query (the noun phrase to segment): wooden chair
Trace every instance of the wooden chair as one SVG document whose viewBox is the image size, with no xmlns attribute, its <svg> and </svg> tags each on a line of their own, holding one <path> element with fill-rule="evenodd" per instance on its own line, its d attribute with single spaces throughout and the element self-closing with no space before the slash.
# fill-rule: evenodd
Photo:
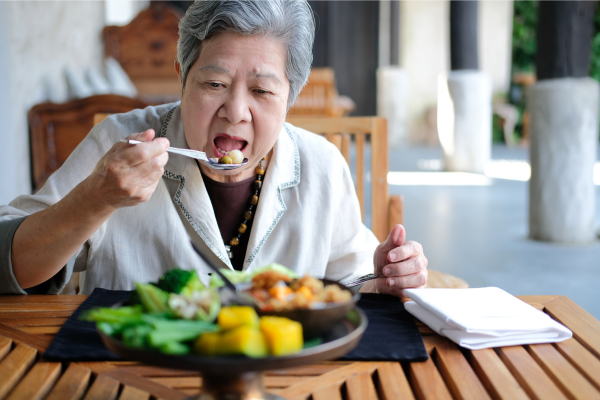
<svg viewBox="0 0 600 400">
<path fill-rule="evenodd" d="M 32 185 L 34 191 L 39 190 L 51 174 L 61 166 L 71 153 L 90 131 L 94 125 L 94 116 L 98 113 L 121 113 L 130 111 L 137 108 L 145 108 L 146 104 L 138 100 L 118 95 L 98 95 L 76 100 L 61 104 L 49 103 L 43 103 L 32 107 L 28 114 L 30 132 L 31 154 Z"/>
<path fill-rule="evenodd" d="M 312 68 L 307 84 L 300 93 L 294 105 L 289 111 L 289 115 L 298 116 L 318 116 L 339 117 L 347 115 L 355 108 L 354 103 L 347 97 L 338 95 L 336 87 L 334 70 L 331 68 Z"/>
<path fill-rule="evenodd" d="M 366 138 L 370 137 L 371 161 L 371 214 L 372 230 L 379 241 L 385 241 L 392 227 L 403 222 L 403 199 L 400 195 L 389 196 L 387 177 L 388 168 L 387 123 L 386 118 L 376 117 L 341 117 L 337 118 L 288 116 L 287 121 L 296 126 L 324 136 L 338 148 L 356 175 L 356 190 L 364 220 L 364 189 Z M 429 270 L 428 287 L 447 288 L 465 288 L 469 285 L 459 278 L 437 271 Z M 350 162 L 350 145 L 353 137 L 356 148 L 356 162 L 354 168 Z"/>
<path fill-rule="evenodd" d="M 108 26 L 103 29 L 103 37 L 105 48 L 105 56 L 115 58 L 126 72 L 136 87 L 142 100 L 152 104 L 166 103 L 180 99 L 181 89 L 177 75 L 174 69 L 177 51 L 178 31 L 178 23 L 182 16 L 180 11 L 160 1 L 151 1 L 149 8 L 139 13 L 127 26 Z"/>
</svg>

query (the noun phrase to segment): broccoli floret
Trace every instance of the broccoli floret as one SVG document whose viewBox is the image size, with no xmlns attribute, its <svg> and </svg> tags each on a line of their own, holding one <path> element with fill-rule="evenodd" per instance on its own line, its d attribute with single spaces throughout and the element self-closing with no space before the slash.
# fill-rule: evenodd
<svg viewBox="0 0 600 400">
<path fill-rule="evenodd" d="M 165 273 L 159 280 L 157 286 L 163 290 L 170 293 L 189 295 L 193 292 L 205 289 L 205 285 L 200 280 L 196 272 L 184 270 L 179 268 L 175 268 Z"/>
</svg>

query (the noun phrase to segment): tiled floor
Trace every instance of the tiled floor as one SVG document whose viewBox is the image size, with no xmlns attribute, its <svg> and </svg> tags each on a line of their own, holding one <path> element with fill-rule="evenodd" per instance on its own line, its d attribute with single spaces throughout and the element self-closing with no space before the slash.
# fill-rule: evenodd
<svg viewBox="0 0 600 400">
<path fill-rule="evenodd" d="M 409 239 L 419 241 L 424 247 L 430 268 L 453 274 L 464 279 L 473 287 L 497 286 L 513 294 L 555 294 L 568 296 L 600 320 L 600 241 L 584 246 L 559 245 L 528 240 L 528 182 L 493 179 L 490 186 L 390 186 L 390 194 L 403 194 L 405 202 L 405 225 Z M 403 150 L 390 151 L 390 171 L 420 171 L 419 166 L 436 164 L 421 161 L 441 159 L 440 148 L 413 147 Z M 527 149 L 508 149 L 503 146 L 494 146 L 493 159 L 528 159 Z M 600 186 L 596 186 L 596 227 L 600 230 Z"/>
</svg>

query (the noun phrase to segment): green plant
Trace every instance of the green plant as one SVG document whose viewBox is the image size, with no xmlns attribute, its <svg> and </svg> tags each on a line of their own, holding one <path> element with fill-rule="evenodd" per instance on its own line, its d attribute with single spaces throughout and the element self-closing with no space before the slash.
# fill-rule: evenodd
<svg viewBox="0 0 600 400">
<path fill-rule="evenodd" d="M 538 1 L 514 1 L 513 31 L 512 36 L 512 68 L 513 72 L 535 72 L 536 43 L 536 32 L 538 12 Z"/>
<path fill-rule="evenodd" d="M 600 7 L 596 7 L 594 18 L 594 35 L 592 41 L 592 45 L 590 57 L 590 75 L 594 80 L 600 81 Z"/>
</svg>

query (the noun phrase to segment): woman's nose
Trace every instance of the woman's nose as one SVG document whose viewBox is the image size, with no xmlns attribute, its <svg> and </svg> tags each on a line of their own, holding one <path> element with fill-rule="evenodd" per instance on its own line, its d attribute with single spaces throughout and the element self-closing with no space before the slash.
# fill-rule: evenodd
<svg viewBox="0 0 600 400">
<path fill-rule="evenodd" d="M 249 102 L 245 94 L 238 91 L 233 91 L 227 98 L 221 107 L 218 112 L 218 117 L 227 119 L 230 123 L 235 124 L 242 122 L 248 122 L 252 121 L 252 116 L 249 105 Z"/>
</svg>

